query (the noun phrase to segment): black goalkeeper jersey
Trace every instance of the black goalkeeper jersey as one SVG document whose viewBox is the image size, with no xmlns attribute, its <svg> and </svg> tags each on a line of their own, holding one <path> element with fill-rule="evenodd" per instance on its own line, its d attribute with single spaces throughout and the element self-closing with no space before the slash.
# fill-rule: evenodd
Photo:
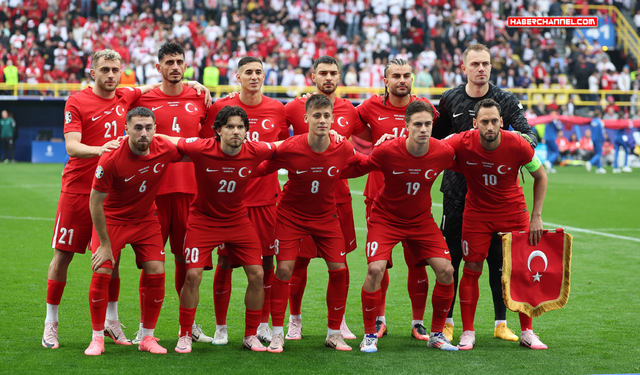
<svg viewBox="0 0 640 375">
<path fill-rule="evenodd" d="M 432 136 L 437 139 L 442 139 L 451 134 L 473 129 L 474 107 L 482 99 L 490 98 L 496 101 L 501 107 L 501 113 L 503 120 L 503 129 L 508 130 L 510 125 L 513 129 L 530 136 L 536 146 L 537 142 L 532 129 L 524 115 L 524 110 L 522 105 L 513 93 L 500 89 L 489 82 L 489 90 L 483 97 L 470 97 L 465 90 L 466 84 L 462 84 L 443 93 L 438 106 L 439 115 L 433 127 Z M 450 199 L 464 202 L 467 190 L 466 181 L 463 175 L 446 169 L 441 187 L 445 200 Z M 462 209 L 459 213 L 461 221 Z"/>
</svg>

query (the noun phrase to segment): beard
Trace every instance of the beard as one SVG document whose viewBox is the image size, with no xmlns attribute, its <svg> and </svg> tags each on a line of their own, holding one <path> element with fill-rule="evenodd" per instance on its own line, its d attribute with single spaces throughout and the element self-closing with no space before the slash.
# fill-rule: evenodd
<svg viewBox="0 0 640 375">
<path fill-rule="evenodd" d="M 398 87 L 391 89 L 390 87 L 389 92 L 395 96 L 400 97 L 404 97 L 410 94 L 411 92 L 411 87 L 409 86 L 407 86 L 407 88 L 406 92 L 398 92 L 400 91 L 396 88 Z"/>
<path fill-rule="evenodd" d="M 142 143 L 136 142 L 135 141 L 134 146 L 138 151 L 143 152 L 147 151 L 149 149 L 150 145 L 151 142 L 149 141 L 146 143 Z"/>
<path fill-rule="evenodd" d="M 96 85 L 102 90 L 106 92 L 114 92 L 119 84 L 119 80 L 115 80 L 115 85 L 112 86 L 114 87 L 108 87 L 106 83 L 106 81 L 96 81 Z"/>
<path fill-rule="evenodd" d="M 337 85 L 334 84 L 331 88 L 326 87 L 323 85 L 317 88 L 321 91 L 321 92 L 328 96 L 329 95 L 333 94 L 336 90 L 337 89 Z"/>
</svg>

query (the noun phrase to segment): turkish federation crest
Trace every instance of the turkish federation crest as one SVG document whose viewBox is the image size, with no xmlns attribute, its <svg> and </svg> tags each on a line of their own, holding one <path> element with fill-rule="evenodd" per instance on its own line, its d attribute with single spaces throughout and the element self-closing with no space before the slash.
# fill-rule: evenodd
<svg viewBox="0 0 640 375">
<path fill-rule="evenodd" d="M 544 231 L 541 241 L 535 246 L 529 245 L 529 233 L 523 232 L 502 233 L 503 257 L 503 271 L 502 275 L 503 297 L 506 305 L 510 310 L 523 313 L 531 317 L 538 317 L 545 312 L 562 308 L 568 301 L 570 289 L 571 255 L 573 237 L 562 229 L 557 229 L 553 231 Z"/>
</svg>

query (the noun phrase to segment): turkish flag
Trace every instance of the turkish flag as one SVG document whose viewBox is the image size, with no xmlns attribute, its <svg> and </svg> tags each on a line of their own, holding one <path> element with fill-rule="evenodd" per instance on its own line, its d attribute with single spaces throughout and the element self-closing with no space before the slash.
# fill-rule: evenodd
<svg viewBox="0 0 640 375">
<path fill-rule="evenodd" d="M 567 303 L 570 289 L 570 269 L 572 236 L 560 229 L 553 231 L 545 231 L 539 243 L 533 247 L 529 243 L 529 233 L 525 232 L 502 233 L 503 253 L 503 295 L 506 305 L 510 310 L 524 313 L 531 317 L 537 317 L 545 312 L 561 308 Z"/>
</svg>

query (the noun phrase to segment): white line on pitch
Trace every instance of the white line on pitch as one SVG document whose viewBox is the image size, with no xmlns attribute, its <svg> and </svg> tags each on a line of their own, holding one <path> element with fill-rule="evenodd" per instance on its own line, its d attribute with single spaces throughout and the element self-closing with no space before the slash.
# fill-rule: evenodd
<svg viewBox="0 0 640 375">
<path fill-rule="evenodd" d="M 553 227 L 558 228 L 563 228 L 568 231 L 579 232 L 597 235 L 607 237 L 625 240 L 637 242 L 640 242 L 640 239 L 638 238 L 623 236 L 607 233 L 586 229 L 579 228 L 568 226 L 557 224 L 545 222 L 544 225 Z"/>
<path fill-rule="evenodd" d="M 29 217 L 22 217 L 10 216 L 6 216 L 0 215 L 0 218 L 4 219 L 19 220 L 26 220 L 45 221 L 54 221 L 54 218 L 49 218 Z"/>
</svg>

